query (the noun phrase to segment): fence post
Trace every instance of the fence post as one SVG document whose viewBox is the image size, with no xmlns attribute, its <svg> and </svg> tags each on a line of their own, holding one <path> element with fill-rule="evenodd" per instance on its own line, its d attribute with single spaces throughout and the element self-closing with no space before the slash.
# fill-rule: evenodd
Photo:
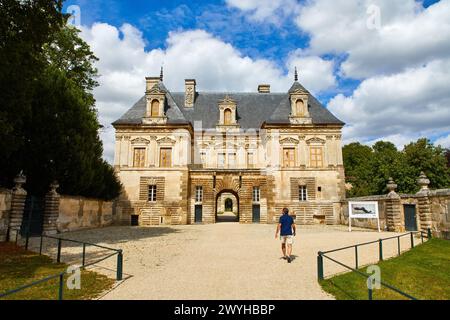
<svg viewBox="0 0 450 320">
<path fill-rule="evenodd" d="M 61 250 L 62 242 L 60 238 L 58 240 L 57 256 L 57 263 L 60 263 L 61 261 Z"/>
<path fill-rule="evenodd" d="M 43 245 L 43 235 L 41 234 L 40 240 L 40 244 L 39 255 L 42 255 Z"/>
<path fill-rule="evenodd" d="M 64 280 L 64 273 L 61 273 L 59 277 L 59 289 L 58 300 L 63 300 L 63 296 Z"/>
<path fill-rule="evenodd" d="M 83 247 L 82 260 L 82 265 L 84 268 L 85 264 L 85 259 L 86 245 L 87 244 L 83 243 Z"/>
<path fill-rule="evenodd" d="M 400 257 L 401 253 L 401 248 L 400 235 L 398 238 L 398 254 Z"/>
<path fill-rule="evenodd" d="M 356 269 L 359 269 L 359 263 L 358 250 L 358 246 L 355 246 L 355 259 Z"/>
<path fill-rule="evenodd" d="M 117 262 L 117 281 L 121 281 L 123 277 L 123 255 L 122 250 L 120 250 L 118 251 Z"/>
<path fill-rule="evenodd" d="M 414 237 L 412 232 L 410 233 L 411 243 L 411 249 L 414 248 Z"/>
<path fill-rule="evenodd" d="M 318 280 L 320 281 L 324 280 L 323 260 L 322 252 L 318 252 L 317 262 L 318 270 Z"/>
<path fill-rule="evenodd" d="M 381 238 L 379 241 L 379 261 L 383 261 L 383 241 Z"/>
<path fill-rule="evenodd" d="M 432 239 L 432 232 L 431 228 L 428 228 L 427 232 L 428 234 L 428 240 Z"/>
<path fill-rule="evenodd" d="M 373 299 L 373 289 L 369 288 L 368 291 L 368 297 L 371 302 Z"/>
<path fill-rule="evenodd" d="M 28 230 L 26 235 L 25 250 L 28 251 L 29 243 L 29 230 Z"/>
</svg>

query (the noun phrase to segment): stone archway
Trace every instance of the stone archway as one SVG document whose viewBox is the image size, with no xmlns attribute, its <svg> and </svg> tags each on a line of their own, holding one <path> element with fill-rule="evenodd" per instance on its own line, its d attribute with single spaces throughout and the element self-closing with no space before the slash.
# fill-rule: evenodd
<svg viewBox="0 0 450 320">
<path fill-rule="evenodd" d="M 239 222 L 239 195 L 232 190 L 221 190 L 216 196 L 215 215 L 216 213 L 216 222 L 220 223 L 221 222 Z"/>
</svg>

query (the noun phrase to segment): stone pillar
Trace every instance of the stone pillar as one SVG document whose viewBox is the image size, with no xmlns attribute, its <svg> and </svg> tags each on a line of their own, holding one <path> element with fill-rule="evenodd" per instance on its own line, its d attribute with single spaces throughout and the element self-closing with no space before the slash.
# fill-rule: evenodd
<svg viewBox="0 0 450 320">
<path fill-rule="evenodd" d="M 389 231 L 394 232 L 404 232 L 406 227 L 402 224 L 401 215 L 401 197 L 396 193 L 397 185 L 394 181 L 393 178 L 389 178 L 389 181 L 387 185 L 387 189 L 389 190 L 389 194 L 387 195 L 386 206 L 386 224 Z"/>
<path fill-rule="evenodd" d="M 432 222 L 431 205 L 429 196 L 430 192 L 429 187 L 430 181 L 427 177 L 423 171 L 417 181 L 418 184 L 422 189 L 417 193 L 419 205 L 418 207 L 419 213 L 420 223 L 420 227 L 421 231 L 427 232 L 427 230 L 432 228 Z"/>
<path fill-rule="evenodd" d="M 46 194 L 45 199 L 45 205 L 43 227 L 43 235 L 53 235 L 57 233 L 57 220 L 59 216 L 60 195 L 56 191 L 59 185 L 56 181 L 50 185 L 50 191 Z"/>
<path fill-rule="evenodd" d="M 9 241 L 15 241 L 16 237 L 20 240 L 20 235 L 19 235 L 22 224 L 27 194 L 26 190 L 24 190 L 22 186 L 26 183 L 26 177 L 21 172 L 14 180 L 15 186 L 13 189 L 11 205 L 11 210 L 9 222 Z"/>
</svg>

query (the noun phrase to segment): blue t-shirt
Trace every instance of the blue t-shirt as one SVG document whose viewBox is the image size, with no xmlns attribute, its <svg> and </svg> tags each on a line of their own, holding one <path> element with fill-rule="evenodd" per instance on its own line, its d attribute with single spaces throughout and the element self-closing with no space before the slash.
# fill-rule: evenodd
<svg viewBox="0 0 450 320">
<path fill-rule="evenodd" d="M 280 218 L 279 222 L 281 225 L 281 236 L 289 236 L 293 235 L 292 225 L 294 224 L 294 219 L 290 216 L 287 214 L 283 214 Z"/>
</svg>

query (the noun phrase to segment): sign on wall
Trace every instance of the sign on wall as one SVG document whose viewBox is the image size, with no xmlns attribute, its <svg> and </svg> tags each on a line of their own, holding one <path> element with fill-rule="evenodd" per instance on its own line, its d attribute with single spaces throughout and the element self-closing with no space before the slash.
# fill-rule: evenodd
<svg viewBox="0 0 450 320">
<path fill-rule="evenodd" d="M 352 232 L 352 226 L 351 219 L 377 219 L 378 231 L 381 232 L 380 226 L 378 202 L 372 202 L 364 201 L 362 202 L 349 202 L 349 231 Z"/>
</svg>

